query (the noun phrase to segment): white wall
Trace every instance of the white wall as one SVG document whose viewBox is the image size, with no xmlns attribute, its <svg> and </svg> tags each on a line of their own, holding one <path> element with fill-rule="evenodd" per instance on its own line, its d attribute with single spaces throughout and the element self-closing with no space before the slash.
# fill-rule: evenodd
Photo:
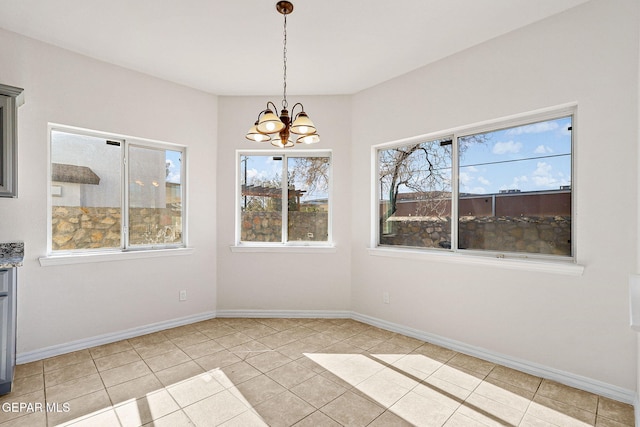
<svg viewBox="0 0 640 427">
<path fill-rule="evenodd" d="M 636 390 L 636 342 L 628 320 L 628 274 L 637 271 L 637 253 L 638 49 L 639 3 L 634 0 L 607 1 L 595 0 L 564 13 L 483 44 L 357 94 L 353 99 L 352 204 L 353 247 L 352 256 L 352 307 L 354 311 L 518 359 L 600 381 L 628 390 Z M 578 262 L 586 267 L 582 277 L 546 273 L 507 270 L 494 267 L 438 263 L 432 261 L 371 257 L 366 250 L 370 237 L 370 156 L 372 145 L 470 124 L 577 101 L 575 161 L 576 235 Z M 391 304 L 382 304 L 382 291 L 389 291 Z M 614 214 L 616 223 L 606 228 L 601 226 L 604 219 L 609 225 Z"/>
<path fill-rule="evenodd" d="M 303 102 L 306 111 L 318 129 L 321 139 L 320 143 L 309 148 L 333 150 L 333 235 L 336 246 L 336 253 L 301 254 L 297 253 L 244 253 L 231 252 L 230 247 L 234 244 L 235 204 L 236 151 L 242 149 L 271 149 L 271 144 L 251 143 L 243 137 L 269 99 L 260 97 L 220 97 L 219 102 L 218 186 L 216 191 L 218 208 L 218 310 L 326 310 L 333 311 L 348 310 L 350 302 L 350 205 L 350 162 L 351 112 L 350 96 L 317 96 L 303 97 L 289 95 L 290 107 L 296 102 Z M 282 96 L 272 96 L 271 100 L 279 107 Z M 288 150 L 294 151 L 304 147 L 299 146 Z"/>
<path fill-rule="evenodd" d="M 216 170 L 210 166 L 216 164 L 217 97 L 97 61 L 5 31 L 0 31 L 0 79 L 2 83 L 24 88 L 26 102 L 18 111 L 19 199 L 0 199 L 0 241 L 22 240 L 25 244 L 25 262 L 18 272 L 18 354 L 151 324 L 215 311 L 216 302 L 216 273 L 215 268 Z M 38 258 L 47 254 L 47 169 L 48 165 L 47 126 L 50 122 L 188 145 L 189 176 L 188 195 L 190 245 L 195 249 L 193 254 L 185 256 L 44 267 L 39 266 Z M 188 302 L 178 302 L 179 289 L 188 290 Z"/>
</svg>

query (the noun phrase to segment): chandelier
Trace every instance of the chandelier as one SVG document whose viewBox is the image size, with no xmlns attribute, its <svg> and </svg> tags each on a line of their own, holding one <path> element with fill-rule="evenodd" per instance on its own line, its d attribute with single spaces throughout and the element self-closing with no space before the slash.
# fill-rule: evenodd
<svg viewBox="0 0 640 427">
<path fill-rule="evenodd" d="M 281 148 L 292 147 L 297 143 L 312 144 L 318 142 L 320 138 L 314 125 L 304 110 L 303 104 L 297 102 L 291 110 L 292 122 L 288 111 L 287 94 L 287 15 L 293 11 L 293 4 L 288 1 L 279 1 L 276 5 L 277 11 L 284 16 L 283 63 L 283 92 L 282 109 L 279 117 L 275 115 L 276 107 L 271 101 L 267 102 L 267 108 L 260 112 L 255 123 L 246 134 L 247 140 L 258 142 L 269 142 L 273 145 Z M 299 105 L 300 111 L 295 115 L 295 110 Z"/>
</svg>

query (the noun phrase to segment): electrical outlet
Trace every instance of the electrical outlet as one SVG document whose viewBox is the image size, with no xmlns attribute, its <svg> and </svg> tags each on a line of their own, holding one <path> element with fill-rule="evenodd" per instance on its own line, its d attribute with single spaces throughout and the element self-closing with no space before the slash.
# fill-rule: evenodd
<svg viewBox="0 0 640 427">
<path fill-rule="evenodd" d="M 384 304 L 389 304 L 390 302 L 389 292 L 383 292 L 382 299 Z"/>
<path fill-rule="evenodd" d="M 179 301 L 186 301 L 187 299 L 187 291 L 185 290 L 181 290 L 179 293 Z"/>
</svg>

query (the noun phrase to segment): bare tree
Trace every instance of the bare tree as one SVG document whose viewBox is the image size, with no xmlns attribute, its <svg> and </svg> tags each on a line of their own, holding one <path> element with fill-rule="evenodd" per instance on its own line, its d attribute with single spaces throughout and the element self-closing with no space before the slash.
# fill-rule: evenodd
<svg viewBox="0 0 640 427">
<path fill-rule="evenodd" d="M 402 190 L 414 193 L 417 199 L 421 200 L 421 205 L 431 211 L 440 214 L 444 213 L 443 193 L 451 193 L 451 140 L 437 140 L 380 151 L 378 161 L 381 192 L 387 194 L 389 201 L 386 217 L 392 216 L 397 210 L 398 196 Z"/>
</svg>

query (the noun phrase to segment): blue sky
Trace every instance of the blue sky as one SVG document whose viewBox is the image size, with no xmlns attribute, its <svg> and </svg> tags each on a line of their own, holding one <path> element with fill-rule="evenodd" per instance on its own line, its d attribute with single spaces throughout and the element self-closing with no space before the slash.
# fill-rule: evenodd
<svg viewBox="0 0 640 427">
<path fill-rule="evenodd" d="M 264 182 L 268 182 L 281 179 L 283 164 L 283 160 L 273 160 L 283 156 L 265 155 L 251 155 L 249 156 L 242 156 L 242 159 L 247 158 L 246 173 L 247 181 L 249 185 L 258 185 Z M 315 193 L 309 192 L 305 193 L 302 199 L 303 201 L 327 198 L 329 195 L 321 191 L 316 191 Z M 297 189 L 308 190 L 303 183 L 298 182 L 294 185 Z M 244 161 L 241 164 L 241 173 L 244 173 Z M 295 161 L 295 157 L 290 157 L 289 161 Z"/>
<path fill-rule="evenodd" d="M 497 193 L 501 190 L 510 190 L 533 191 L 558 189 L 562 186 L 571 185 L 571 133 L 568 129 L 572 120 L 568 117 L 493 132 L 484 134 L 487 138 L 485 143 L 465 143 L 464 137 L 459 143 L 467 147 L 460 159 L 460 193 L 486 194 Z"/>
<path fill-rule="evenodd" d="M 166 182 L 176 183 L 180 183 L 181 169 L 182 162 L 181 161 L 181 153 L 177 151 L 166 150 L 166 161 L 169 165 L 169 174 L 166 179 Z"/>
</svg>

